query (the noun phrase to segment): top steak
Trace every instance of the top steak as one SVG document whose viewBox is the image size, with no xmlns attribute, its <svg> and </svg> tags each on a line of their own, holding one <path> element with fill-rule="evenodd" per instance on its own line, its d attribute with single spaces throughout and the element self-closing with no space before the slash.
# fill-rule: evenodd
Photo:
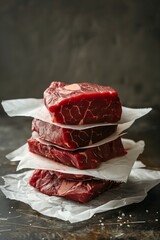
<svg viewBox="0 0 160 240">
<path fill-rule="evenodd" d="M 64 124 L 77 125 L 97 123 L 105 122 L 114 123 L 120 120 L 122 111 L 120 100 L 116 91 L 110 87 L 89 83 L 78 83 L 69 85 L 64 83 L 58 82 L 52 82 L 48 89 L 45 90 L 44 95 L 44 102 L 51 115 L 53 122 Z"/>
</svg>

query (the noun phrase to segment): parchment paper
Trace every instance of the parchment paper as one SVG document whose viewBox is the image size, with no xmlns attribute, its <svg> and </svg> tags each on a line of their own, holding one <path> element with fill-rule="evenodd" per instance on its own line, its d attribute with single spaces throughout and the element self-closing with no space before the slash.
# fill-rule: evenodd
<svg viewBox="0 0 160 240">
<path fill-rule="evenodd" d="M 47 109 L 43 103 L 43 99 L 40 99 L 28 98 L 26 99 L 22 99 L 8 100 L 2 101 L 2 105 L 7 114 L 12 117 L 15 116 L 26 116 L 36 118 L 49 123 L 65 128 L 76 129 L 80 130 L 99 126 L 114 125 L 121 124 L 133 121 L 143 116 L 151 111 L 151 108 L 138 108 L 136 109 L 132 108 L 122 107 L 122 114 L 121 119 L 119 122 L 112 124 L 114 123 L 106 123 L 79 125 L 65 125 L 51 122 L 51 117 Z"/>
<path fill-rule="evenodd" d="M 6 156 L 9 160 L 14 161 L 20 160 L 19 164 L 18 165 L 17 170 L 28 168 L 31 169 L 39 169 L 52 170 L 66 173 L 75 174 L 80 174 L 87 175 L 102 179 L 118 181 L 119 182 L 126 182 L 129 174 L 134 163 L 140 154 L 143 152 L 144 148 L 144 141 L 138 141 L 136 144 L 134 141 L 126 139 L 122 139 L 123 144 L 126 150 L 127 149 L 128 149 L 128 153 L 124 156 L 122 157 L 114 158 L 105 162 L 101 163 L 100 167 L 93 169 L 80 170 L 73 167 L 66 166 L 62 164 L 58 163 L 55 162 L 49 159 L 30 152 L 29 152 L 27 144 L 22 146 L 22 147 Z"/>
<path fill-rule="evenodd" d="M 143 200 L 146 196 L 148 191 L 160 182 L 160 171 L 156 171 L 143 169 L 138 169 L 134 168 L 132 170 L 127 183 L 123 183 L 118 187 L 105 192 L 90 202 L 86 204 L 81 204 L 66 200 L 62 198 L 58 197 L 50 197 L 46 195 L 39 192 L 29 185 L 28 182 L 29 179 L 32 174 L 32 171 L 25 172 L 20 174 L 11 174 L 3 177 L 5 183 L 2 187 L 1 185 L 0 188 L 7 198 L 18 200 L 30 205 L 33 209 L 46 216 L 53 217 L 74 223 L 89 219 L 96 213 L 104 212 L 110 210 L 114 209 L 134 203 L 137 203 Z"/>
</svg>

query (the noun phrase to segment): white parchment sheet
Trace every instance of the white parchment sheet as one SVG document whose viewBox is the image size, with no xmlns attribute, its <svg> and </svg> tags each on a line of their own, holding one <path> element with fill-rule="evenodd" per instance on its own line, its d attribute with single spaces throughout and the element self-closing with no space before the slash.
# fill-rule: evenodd
<svg viewBox="0 0 160 240">
<path fill-rule="evenodd" d="M 51 122 L 51 117 L 47 109 L 43 103 L 43 99 L 27 98 L 28 99 L 24 99 L 6 100 L 2 101 L 2 105 L 7 114 L 12 117 L 15 116 L 26 116 L 36 118 L 49 123 L 65 128 L 76 129 L 80 130 L 99 126 L 113 125 L 113 123 L 100 123 L 96 124 L 76 125 L 65 125 Z M 145 115 L 151 111 L 151 108 L 138 108 L 136 109 L 132 108 L 122 107 L 122 113 L 121 120 L 117 123 L 114 124 L 121 124 L 133 121 Z"/>
<path fill-rule="evenodd" d="M 144 148 L 144 141 L 140 140 L 142 141 L 134 142 L 133 140 L 123 139 L 122 138 L 122 142 L 126 150 L 127 148 L 129 152 L 125 155 L 121 157 L 117 157 L 107 161 L 101 163 L 100 167 L 93 169 L 80 170 L 76 168 L 63 165 L 64 164 L 57 163 L 49 159 L 30 152 L 29 152 L 27 144 L 24 145 L 20 148 L 11 153 L 6 156 L 9 160 L 13 161 L 17 161 L 20 160 L 19 164 L 18 165 L 17 170 L 24 169 L 37 169 L 52 170 L 66 173 L 75 174 L 81 174 L 91 176 L 102 179 L 118 181 L 119 182 L 126 182 L 129 174 L 134 163 L 140 154 L 143 152 Z"/>
<path fill-rule="evenodd" d="M 82 221 L 91 218 L 94 214 L 114 209 L 134 203 L 137 203 L 143 200 L 146 196 L 148 191 L 160 182 L 160 171 L 147 170 L 142 168 L 133 168 L 129 177 L 127 183 L 123 183 L 118 187 L 105 192 L 90 202 L 86 204 L 81 204 L 67 200 L 63 198 L 51 196 L 51 197 L 41 193 L 29 185 L 28 181 L 33 172 L 34 171 L 29 171 L 19 174 L 13 174 L 7 175 L 3 177 L 5 183 L 2 187 L 1 185 L 0 188 L 7 198 L 18 200 L 23 202 L 31 206 L 35 210 L 46 216 L 53 217 L 67 221 L 73 223 Z"/>
</svg>

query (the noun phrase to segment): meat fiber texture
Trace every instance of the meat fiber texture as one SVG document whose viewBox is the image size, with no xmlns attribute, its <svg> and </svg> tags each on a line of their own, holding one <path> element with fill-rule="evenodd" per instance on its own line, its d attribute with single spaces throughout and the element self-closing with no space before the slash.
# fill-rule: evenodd
<svg viewBox="0 0 160 240">
<path fill-rule="evenodd" d="M 122 112 L 121 119 L 116 123 L 96 123 L 92 124 L 74 125 L 61 124 L 57 123 L 51 121 L 51 117 L 48 110 L 47 109 L 44 104 L 44 100 L 42 99 L 29 98 L 25 99 L 20 99 L 6 100 L 2 101 L 2 105 L 5 111 L 10 117 L 21 116 L 30 117 L 42 120 L 43 121 L 63 128 L 80 130 L 101 126 L 106 126 L 111 125 L 118 124 L 119 126 L 133 121 L 133 122 L 138 119 L 149 113 L 152 109 L 150 108 L 128 108 L 123 106 L 122 108 Z"/>
<path fill-rule="evenodd" d="M 104 162 L 112 158 L 122 156 L 126 154 L 126 152 L 121 141 L 121 137 L 113 141 L 104 144 L 97 147 L 90 148 L 83 150 L 71 151 L 63 150 L 51 145 L 46 145 L 40 142 L 33 138 L 29 138 L 28 143 L 29 151 L 36 154 L 46 157 L 54 161 L 59 162 L 65 165 L 75 167 L 79 169 L 91 169 L 96 168 L 101 164 L 99 163 Z"/>
<path fill-rule="evenodd" d="M 78 174 L 72 174 L 60 172 L 51 170 L 46 170 L 50 172 L 50 174 L 53 174 L 51 175 L 55 174 L 57 178 L 62 180 L 65 179 L 69 181 L 74 181 L 72 180 L 77 181 L 84 181 L 94 179 L 94 178 L 93 176 L 89 176 L 81 174 L 82 175 Z M 40 168 L 39 170 L 36 170 L 38 171 L 42 171 L 41 170 Z M 37 171 L 35 170 L 34 174 L 36 172 Z M 45 169 L 44 173 L 46 171 Z M 39 177 L 39 174 L 38 175 Z"/>
<path fill-rule="evenodd" d="M 82 130 L 78 130 L 62 128 L 46 122 L 36 119 L 35 118 L 32 122 L 32 131 L 33 131 L 37 132 L 40 138 L 40 139 L 48 141 L 54 144 L 58 145 L 67 149 L 72 149 L 80 148 L 82 147 L 91 145 L 101 140 L 106 138 L 112 134 L 113 133 L 114 133 L 117 128 L 117 125 L 104 126 L 100 127 L 91 128 Z"/>
<path fill-rule="evenodd" d="M 72 180 L 67 178 L 69 177 L 64 174 L 59 176 L 58 172 L 43 170 L 35 170 L 29 182 L 31 186 L 32 186 L 42 193 L 43 193 L 50 196 L 56 196 L 63 197 L 70 200 L 82 203 L 86 203 L 90 201 L 101 193 L 115 186 L 119 185 L 120 184 L 113 181 L 108 181 L 96 179 L 85 180 L 87 179 L 80 180 L 76 179 L 76 178 Z"/>
<path fill-rule="evenodd" d="M 122 111 L 120 100 L 116 91 L 110 87 L 103 86 L 95 84 L 89 83 L 77 83 L 68 85 L 64 83 L 58 82 L 52 82 L 48 89 L 45 90 L 44 95 L 44 102 L 52 117 L 52 121 L 58 123 L 62 124 L 79 125 L 87 124 L 108 122 L 109 123 L 115 123 L 120 120 Z"/>
<path fill-rule="evenodd" d="M 160 183 L 160 171 L 150 170 L 140 166 L 137 168 L 133 168 L 128 179 L 127 183 L 122 183 L 119 187 L 113 188 L 105 192 L 86 204 L 80 204 L 74 201 L 70 201 L 63 198 L 52 196 L 48 196 L 38 191 L 33 187 L 33 189 L 28 183 L 30 178 L 33 174 L 33 171 L 26 171 L 22 173 L 15 174 L 10 174 L 3 177 L 4 181 L 4 185 L 1 185 L 0 188 L 4 194 L 7 198 L 16 200 L 27 204 L 31 206 L 31 208 L 46 216 L 60 219 L 64 221 L 68 221 L 72 223 L 83 221 L 89 219 L 95 215 L 95 214 L 105 212 L 122 207 L 129 205 L 129 204 L 141 202 L 147 196 L 147 192 L 156 185 Z"/>
<path fill-rule="evenodd" d="M 142 152 L 143 152 L 144 148 L 144 141 L 141 141 L 135 142 L 132 140 L 126 139 L 122 139 L 122 142 L 124 147 L 127 152 L 124 156 L 115 158 L 113 158 L 105 162 L 102 162 L 98 168 L 81 170 L 74 167 L 67 166 L 63 164 L 53 161 L 45 157 L 32 153 L 28 150 L 28 146 L 27 143 L 14 151 L 10 153 L 6 156 L 10 161 L 19 161 L 19 163 L 16 170 L 29 169 L 53 170 L 56 171 L 67 174 L 81 175 L 92 176 L 92 177 L 101 179 L 106 180 L 112 180 L 118 182 L 126 182 L 128 178 L 128 176 L 135 161 Z"/>
<path fill-rule="evenodd" d="M 89 145 L 85 146 L 78 147 L 73 149 L 69 148 L 59 145 L 58 145 L 47 140 L 45 140 L 39 136 L 38 132 L 34 131 L 32 131 L 32 137 L 42 143 L 48 145 L 52 145 L 60 149 L 65 150 L 72 151 L 85 149 L 90 148 L 96 147 L 112 141 L 115 140 L 120 137 L 124 135 L 125 133 L 124 131 L 128 129 L 133 123 L 133 121 L 132 121 L 130 122 L 129 122 L 117 125 L 116 127 L 115 125 L 113 126 L 109 125 L 109 126 L 106 126 L 106 130 L 104 131 L 106 135 L 109 134 L 109 131 L 115 129 L 115 131 L 105 138 L 99 141 L 94 143 L 92 142 L 89 143 Z M 44 135 L 45 135 L 45 133 L 41 133 Z M 78 134 L 78 131 L 82 131 L 80 130 L 77 131 Z M 67 139 L 70 140 L 70 139 L 71 138 Z M 109 127 L 109 129 L 107 128 Z M 56 140 L 56 137 L 55 138 Z M 78 141 L 78 138 L 77 139 Z"/>
</svg>

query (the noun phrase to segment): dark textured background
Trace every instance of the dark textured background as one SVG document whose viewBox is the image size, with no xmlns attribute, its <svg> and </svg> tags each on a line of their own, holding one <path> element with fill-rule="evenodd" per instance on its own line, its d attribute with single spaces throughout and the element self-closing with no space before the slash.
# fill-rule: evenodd
<svg viewBox="0 0 160 240">
<path fill-rule="evenodd" d="M 160 16 L 160 0 L 154 0 L 87 0 L 83 1 L 73 0 L 63 0 L 59 1 L 49 0 L 0 0 L 0 99 L 6 99 L 28 97 L 42 97 L 43 90 L 48 86 L 51 81 L 63 81 L 71 83 L 76 82 L 83 82 L 87 81 L 112 86 L 118 90 L 123 104 L 130 106 L 160 106 Z"/>
</svg>

